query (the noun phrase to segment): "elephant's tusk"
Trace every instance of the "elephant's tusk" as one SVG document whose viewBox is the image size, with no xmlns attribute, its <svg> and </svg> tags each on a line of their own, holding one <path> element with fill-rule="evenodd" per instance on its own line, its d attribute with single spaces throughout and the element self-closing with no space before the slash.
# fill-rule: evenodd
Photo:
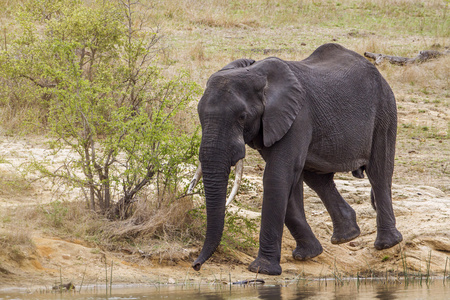
<svg viewBox="0 0 450 300">
<path fill-rule="evenodd" d="M 243 172 L 243 167 L 244 165 L 243 158 L 236 163 L 235 170 L 235 179 L 233 187 L 231 192 L 226 202 L 226 206 L 228 206 L 233 200 L 237 193 L 241 183 Z"/>
<path fill-rule="evenodd" d="M 238 191 L 242 180 L 243 170 L 244 165 L 243 158 L 236 163 L 235 170 L 235 175 L 236 175 L 232 190 L 228 198 L 227 197 L 226 206 L 227 206 L 232 202 Z M 201 165 L 200 163 L 193 178 L 188 188 L 187 193 L 188 194 L 192 194 L 193 190 L 198 183 L 203 174 Z"/>
<path fill-rule="evenodd" d="M 202 168 L 200 163 L 191 182 L 188 189 L 187 194 L 191 194 L 193 191 L 193 190 L 199 181 L 202 176 Z"/>
</svg>

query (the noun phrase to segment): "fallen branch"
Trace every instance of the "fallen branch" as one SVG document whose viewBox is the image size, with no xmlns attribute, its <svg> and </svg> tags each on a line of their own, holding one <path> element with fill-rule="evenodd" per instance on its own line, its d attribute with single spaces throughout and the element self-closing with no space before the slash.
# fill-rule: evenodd
<svg viewBox="0 0 450 300">
<path fill-rule="evenodd" d="M 408 64 L 419 63 L 423 62 L 430 59 L 440 57 L 438 56 L 446 55 L 450 54 L 450 50 L 445 50 L 444 52 L 440 52 L 436 50 L 425 50 L 420 52 L 416 57 L 412 58 L 401 57 L 397 56 L 393 56 L 375 53 L 365 52 L 364 56 L 369 58 L 375 60 L 375 65 L 378 65 L 387 60 L 392 64 L 400 65 L 403 66 Z"/>
</svg>

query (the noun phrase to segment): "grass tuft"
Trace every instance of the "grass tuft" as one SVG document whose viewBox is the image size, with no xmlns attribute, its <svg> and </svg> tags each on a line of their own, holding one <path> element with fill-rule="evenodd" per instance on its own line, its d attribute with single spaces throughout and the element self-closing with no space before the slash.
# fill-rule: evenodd
<svg viewBox="0 0 450 300">
<path fill-rule="evenodd" d="M 16 226 L 16 230 L 0 230 L 0 273 L 4 273 L 7 274 L 11 272 L 6 266 L 2 266 L 2 261 L 6 261 L 14 263 L 18 265 L 21 265 L 23 261 L 27 259 L 30 253 L 33 253 L 35 250 L 35 246 L 31 238 L 31 231 L 21 227 L 18 231 Z"/>
</svg>

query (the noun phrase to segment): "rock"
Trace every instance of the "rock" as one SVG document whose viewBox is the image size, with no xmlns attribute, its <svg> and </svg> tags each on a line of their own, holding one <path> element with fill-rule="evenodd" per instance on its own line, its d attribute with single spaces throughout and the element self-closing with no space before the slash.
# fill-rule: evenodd
<svg viewBox="0 0 450 300">
<path fill-rule="evenodd" d="M 352 241 L 347 244 L 351 247 L 358 247 L 359 245 L 359 243 L 354 241 Z"/>
<path fill-rule="evenodd" d="M 437 237 L 427 237 L 423 238 L 423 241 L 427 244 L 433 249 L 437 251 L 439 251 L 450 252 L 450 239 L 445 237 L 439 236 L 435 236 Z"/>
<path fill-rule="evenodd" d="M 75 288 L 75 286 L 70 282 L 71 283 L 57 285 L 52 287 L 53 290 L 74 290 Z"/>
</svg>

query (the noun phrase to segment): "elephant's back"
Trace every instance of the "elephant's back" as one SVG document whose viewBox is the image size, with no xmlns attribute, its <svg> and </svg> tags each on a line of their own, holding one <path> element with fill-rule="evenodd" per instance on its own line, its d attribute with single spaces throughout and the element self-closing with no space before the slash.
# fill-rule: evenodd
<svg viewBox="0 0 450 300">
<path fill-rule="evenodd" d="M 372 145 L 373 135 L 380 120 L 396 120 L 396 109 L 394 96 L 389 86 L 375 67 L 363 57 L 356 53 L 336 44 L 327 44 L 320 47 L 308 58 L 298 63 L 293 63 L 293 70 L 297 75 L 308 96 L 307 101 L 309 105 L 314 128 L 307 163 L 314 169 L 318 169 L 320 164 L 323 171 L 352 171 L 351 169 L 363 165 L 370 155 Z M 334 160 L 339 156 L 339 161 Z M 336 169 L 331 170 L 331 166 Z"/>
<path fill-rule="evenodd" d="M 337 44 L 330 43 L 321 46 L 316 50 L 305 60 L 298 62 L 289 62 L 292 70 L 296 74 L 298 79 L 308 95 L 308 101 L 313 110 L 319 113 L 333 113 L 344 114 L 348 111 L 353 115 L 357 112 L 367 120 L 384 111 L 391 111 L 395 112 L 395 98 L 391 89 L 376 67 L 366 59 L 360 55 Z"/>
<path fill-rule="evenodd" d="M 352 64 L 358 62 L 362 64 L 373 65 L 366 60 L 363 56 L 338 44 L 333 43 L 329 43 L 323 45 L 319 47 L 308 57 L 301 62 L 312 67 L 322 67 L 326 69 L 332 68 L 333 66 L 337 67 Z"/>
<path fill-rule="evenodd" d="M 355 79 L 359 81 L 364 80 L 370 81 L 375 86 L 388 84 L 382 83 L 382 76 L 374 65 L 361 55 L 338 44 L 330 43 L 321 46 L 314 51 L 309 57 L 299 62 L 291 62 L 291 66 L 297 71 L 300 79 L 304 76 L 311 79 L 316 78 L 316 81 L 320 81 L 324 84 L 340 84 L 344 81 L 351 82 Z"/>
</svg>

